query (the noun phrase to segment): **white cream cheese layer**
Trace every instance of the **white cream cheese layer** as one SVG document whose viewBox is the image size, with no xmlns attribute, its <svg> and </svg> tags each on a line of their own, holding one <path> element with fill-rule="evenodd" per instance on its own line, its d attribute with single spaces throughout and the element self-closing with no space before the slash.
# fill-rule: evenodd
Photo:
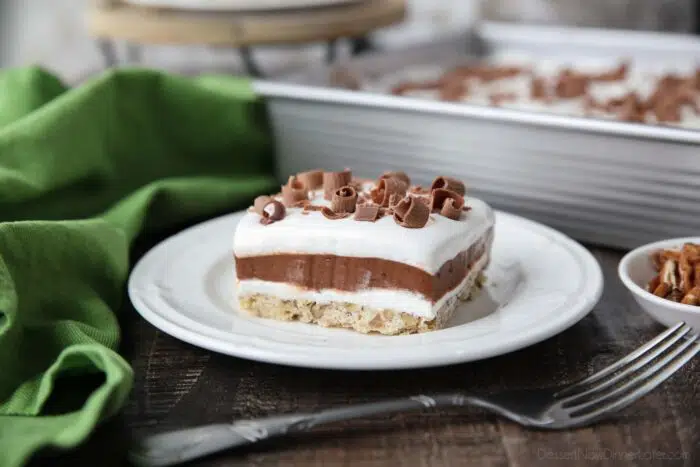
<svg viewBox="0 0 700 467">
<path fill-rule="evenodd" d="M 255 294 L 262 294 L 274 296 L 286 300 L 308 300 L 320 303 L 341 302 L 379 309 L 385 309 L 403 312 L 430 320 L 434 319 L 437 313 L 447 301 L 453 298 L 462 291 L 466 284 L 472 283 L 488 261 L 488 251 L 477 260 L 463 281 L 456 287 L 448 292 L 436 303 L 432 303 L 422 295 L 403 290 L 387 289 L 371 289 L 355 292 L 348 292 L 331 289 L 317 291 L 307 290 L 290 284 L 255 280 L 246 280 L 238 281 L 237 293 L 240 297 Z"/>
<path fill-rule="evenodd" d="M 406 264 L 419 268 L 434 275 L 443 264 L 471 246 L 494 224 L 494 216 L 491 208 L 481 200 L 467 197 L 466 204 L 472 210 L 462 213 L 461 220 L 453 220 L 435 213 L 431 215 L 426 227 L 416 229 L 408 229 L 397 224 L 391 216 L 386 216 L 375 222 L 356 221 L 352 216 L 341 220 L 329 220 L 319 212 L 302 213 L 301 208 L 289 208 L 284 219 L 269 225 L 262 225 L 258 214 L 249 212 L 241 220 L 234 236 L 233 246 L 234 256 L 245 257 L 276 254 L 327 254 L 336 256 L 378 258 Z M 316 192 L 312 203 L 328 205 L 323 199 L 321 192 Z M 331 292 L 322 291 L 323 296 Z"/>
</svg>

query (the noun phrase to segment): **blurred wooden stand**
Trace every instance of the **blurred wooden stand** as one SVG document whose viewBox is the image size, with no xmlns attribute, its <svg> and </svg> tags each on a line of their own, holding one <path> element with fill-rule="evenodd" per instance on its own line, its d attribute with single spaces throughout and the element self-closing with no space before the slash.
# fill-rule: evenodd
<svg viewBox="0 0 700 467">
<path fill-rule="evenodd" d="M 350 39 L 353 53 L 359 53 L 371 47 L 367 34 L 380 28 L 402 22 L 407 14 L 406 0 L 366 0 L 315 8 L 265 11 L 211 12 L 141 7 L 127 4 L 119 0 L 101 0 L 94 3 L 88 12 L 88 27 L 90 32 L 98 41 L 107 65 L 112 66 L 119 64 L 113 41 L 119 40 L 127 42 L 127 59 L 132 62 L 138 62 L 139 46 L 150 44 L 173 45 L 200 45 L 235 48 L 239 50 L 248 72 L 254 76 L 261 76 L 262 72 L 255 62 L 251 50 L 253 46 L 300 44 L 318 42 L 328 42 L 327 61 L 334 61 L 337 40 Z"/>
</svg>

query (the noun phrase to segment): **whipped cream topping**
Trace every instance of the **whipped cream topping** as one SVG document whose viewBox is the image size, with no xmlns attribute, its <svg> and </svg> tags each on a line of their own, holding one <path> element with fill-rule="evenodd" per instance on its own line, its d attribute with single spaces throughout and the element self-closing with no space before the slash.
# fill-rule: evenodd
<svg viewBox="0 0 700 467">
<path fill-rule="evenodd" d="M 475 198 L 467 198 L 464 204 L 472 209 L 462 213 L 459 220 L 453 220 L 436 213 L 431 214 L 427 224 L 423 228 L 408 229 L 397 224 L 392 216 L 386 216 L 374 222 L 360 222 L 351 217 L 338 220 L 331 220 L 314 211 L 303 213 L 303 208 L 288 208 L 285 218 L 281 221 L 266 225 L 261 224 L 259 214 L 248 212 L 240 222 L 233 239 L 233 252 L 238 257 L 243 257 L 289 253 L 302 254 L 328 254 L 337 256 L 378 258 L 411 265 L 434 275 L 443 264 L 471 246 L 495 223 L 492 209 L 484 202 Z M 330 207 L 330 202 L 324 200 L 322 189 L 312 193 L 312 204 Z M 363 184 L 363 191 L 371 188 L 373 184 Z"/>
</svg>

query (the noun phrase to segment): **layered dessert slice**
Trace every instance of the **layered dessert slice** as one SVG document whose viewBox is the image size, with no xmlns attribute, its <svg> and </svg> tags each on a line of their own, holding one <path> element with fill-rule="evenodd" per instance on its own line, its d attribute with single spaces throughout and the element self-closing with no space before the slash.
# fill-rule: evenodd
<svg viewBox="0 0 700 467">
<path fill-rule="evenodd" d="M 295 320 L 330 327 L 343 327 L 364 333 L 399 334 L 420 333 L 445 327 L 460 301 L 469 298 L 488 262 L 493 238 L 494 217 L 491 209 L 484 201 L 465 196 L 465 186 L 461 181 L 447 177 L 437 177 L 430 188 L 411 186 L 409 177 L 403 172 L 387 172 L 375 181 L 355 179 L 349 170 L 338 172 L 309 171 L 293 176 L 277 195 L 259 197 L 240 222 L 235 233 L 233 247 L 237 277 L 236 296 L 241 311 L 260 317 L 286 321 Z"/>
</svg>

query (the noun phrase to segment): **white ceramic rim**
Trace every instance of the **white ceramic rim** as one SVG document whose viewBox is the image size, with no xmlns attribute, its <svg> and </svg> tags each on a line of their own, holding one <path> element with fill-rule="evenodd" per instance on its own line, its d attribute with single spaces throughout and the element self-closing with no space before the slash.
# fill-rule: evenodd
<svg viewBox="0 0 700 467">
<path fill-rule="evenodd" d="M 644 255 L 648 256 L 651 252 L 658 249 L 681 246 L 685 243 L 700 243 L 700 237 L 681 237 L 663 240 L 643 245 L 630 251 L 623 257 L 618 266 L 618 275 L 620 279 L 630 292 L 642 299 L 649 301 L 659 306 L 668 308 L 676 311 L 688 313 L 700 313 L 700 307 L 675 302 L 656 296 L 634 282 L 629 275 L 629 265 L 632 260 L 640 256 Z"/>
<path fill-rule="evenodd" d="M 554 237 L 572 253 L 581 266 L 581 272 L 588 280 L 579 302 L 567 304 L 566 313 L 562 313 L 555 319 L 535 323 L 496 345 L 462 352 L 440 353 L 435 354 L 428 352 L 399 361 L 383 359 L 380 354 L 374 362 L 359 363 L 355 360 L 333 358 L 319 359 L 317 354 L 311 359 L 306 352 L 295 352 L 293 347 L 281 351 L 248 344 L 245 339 L 234 343 L 229 340 L 211 338 L 222 331 L 211 329 L 172 310 L 186 326 L 164 317 L 157 311 L 151 310 L 138 291 L 141 276 L 160 261 L 163 252 L 168 251 L 170 244 L 180 243 L 183 237 L 198 233 L 209 224 L 240 213 L 231 214 L 207 221 L 184 230 L 164 240 L 149 251 L 137 262 L 130 275 L 128 286 L 129 297 L 134 307 L 140 315 L 158 329 L 180 340 L 201 348 L 244 359 L 298 367 L 343 370 L 373 371 L 435 367 L 480 360 L 509 353 L 529 346 L 554 336 L 574 325 L 589 313 L 599 301 L 603 290 L 603 275 L 599 264 L 590 252 L 577 242 L 557 230 L 516 215 L 495 211 L 496 217 L 508 217 L 545 236 Z M 342 353 L 332 348 L 334 358 Z"/>
</svg>

